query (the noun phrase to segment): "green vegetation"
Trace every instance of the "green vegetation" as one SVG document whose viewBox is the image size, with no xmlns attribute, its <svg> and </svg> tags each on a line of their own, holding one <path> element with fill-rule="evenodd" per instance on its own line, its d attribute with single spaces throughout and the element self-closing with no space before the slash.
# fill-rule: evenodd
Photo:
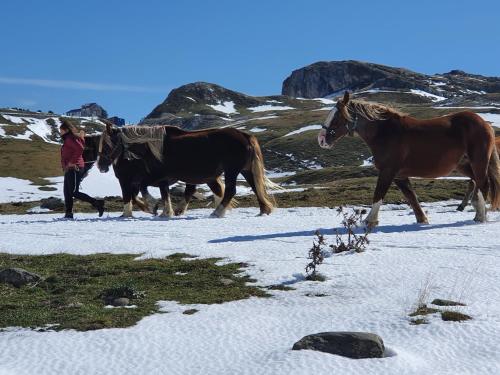
<svg viewBox="0 0 500 375">
<path fill-rule="evenodd" d="M 267 295 L 262 289 L 246 284 L 253 281 L 246 276 L 242 276 L 242 263 L 233 263 L 221 265 L 215 264 L 221 259 L 185 259 L 187 254 L 175 254 L 163 259 L 134 260 L 138 255 L 123 255 L 101 254 L 82 256 L 60 254 L 39 256 L 13 255 L 0 253 L 0 268 L 19 267 L 40 275 L 45 279 L 35 285 L 28 285 L 18 288 L 5 284 L 0 284 L 0 328 L 15 326 L 35 328 L 48 326 L 57 330 L 65 329 L 90 330 L 113 327 L 125 327 L 133 325 L 142 318 L 158 311 L 157 300 L 173 300 L 183 304 L 206 304 L 221 303 L 248 298 L 252 296 L 263 297 Z M 130 304 L 136 308 L 104 308 L 110 297 L 124 297 L 130 299 Z M 222 283 L 221 279 L 230 279 L 232 283 Z"/>
<path fill-rule="evenodd" d="M 446 310 L 441 312 L 441 317 L 443 321 L 456 321 L 460 322 L 462 321 L 471 320 L 472 318 L 471 316 L 455 311 Z"/>
<path fill-rule="evenodd" d="M 39 178 L 58 176 L 62 174 L 60 163 L 60 153 L 58 145 L 47 143 L 37 137 L 37 138 L 30 141 L 24 140 L 0 138 L 0 177 L 13 177 L 35 181 Z"/>
</svg>

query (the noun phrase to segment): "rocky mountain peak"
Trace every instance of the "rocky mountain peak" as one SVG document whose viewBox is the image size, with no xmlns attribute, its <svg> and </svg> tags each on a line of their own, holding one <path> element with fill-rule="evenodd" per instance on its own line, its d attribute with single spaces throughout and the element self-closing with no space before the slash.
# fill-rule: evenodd
<svg viewBox="0 0 500 375">
<path fill-rule="evenodd" d="M 293 71 L 290 76 L 285 79 L 282 86 L 282 94 L 293 97 L 315 98 L 329 96 L 347 90 L 352 91 L 375 90 L 373 89 L 399 91 L 420 90 L 444 98 L 451 98 L 462 97 L 473 94 L 500 93 L 500 78 L 469 74 L 461 70 L 453 70 L 447 73 L 430 75 L 414 72 L 407 69 L 351 60 L 343 61 L 318 62 Z"/>
</svg>

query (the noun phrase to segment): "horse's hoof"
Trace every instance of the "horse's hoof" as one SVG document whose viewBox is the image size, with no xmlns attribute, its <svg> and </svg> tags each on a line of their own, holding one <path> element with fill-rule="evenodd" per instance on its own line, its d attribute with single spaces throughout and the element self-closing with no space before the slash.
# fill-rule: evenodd
<svg viewBox="0 0 500 375">
<path fill-rule="evenodd" d="M 224 216 L 224 214 L 220 214 L 216 212 L 218 211 L 215 211 L 211 213 L 210 218 L 223 218 Z"/>
<path fill-rule="evenodd" d="M 375 221 L 371 222 L 366 221 L 364 222 L 366 226 L 366 227 L 368 230 L 372 230 L 373 229 L 379 225 L 379 221 Z"/>
<path fill-rule="evenodd" d="M 463 211 L 465 208 L 465 206 L 461 205 L 460 205 L 455 209 L 458 211 Z"/>
<path fill-rule="evenodd" d="M 185 210 L 177 209 L 176 209 L 174 213 L 176 217 L 177 216 L 180 216 L 185 215 L 186 211 Z"/>
</svg>

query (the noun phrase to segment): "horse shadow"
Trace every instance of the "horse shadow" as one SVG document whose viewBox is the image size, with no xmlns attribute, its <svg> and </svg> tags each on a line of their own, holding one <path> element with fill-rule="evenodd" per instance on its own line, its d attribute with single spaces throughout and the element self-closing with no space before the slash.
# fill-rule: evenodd
<svg viewBox="0 0 500 375">
<path fill-rule="evenodd" d="M 309 237 L 314 235 L 317 230 L 323 235 L 346 234 L 346 228 L 342 227 L 337 227 L 335 228 L 319 228 L 311 230 L 307 230 L 291 232 L 272 233 L 255 235 L 242 235 L 226 237 L 218 239 L 209 240 L 208 243 L 244 242 L 260 240 L 300 237 Z M 385 225 L 379 226 L 372 230 L 370 234 L 383 233 L 416 232 L 435 229 L 454 228 L 478 224 L 471 220 L 465 220 L 451 223 L 435 224 L 421 224 L 415 223 L 411 224 L 391 225 Z M 355 230 L 355 234 L 363 234 L 365 228 L 361 227 Z"/>
</svg>

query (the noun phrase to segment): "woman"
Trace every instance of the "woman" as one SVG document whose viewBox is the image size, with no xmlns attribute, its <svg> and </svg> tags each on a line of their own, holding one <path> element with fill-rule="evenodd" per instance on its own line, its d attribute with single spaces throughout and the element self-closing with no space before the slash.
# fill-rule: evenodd
<svg viewBox="0 0 500 375">
<path fill-rule="evenodd" d="M 84 174 L 84 161 L 82 156 L 85 144 L 83 131 L 78 132 L 75 126 L 66 119 L 63 119 L 59 128 L 63 144 L 61 148 L 61 163 L 64 173 L 64 179 L 65 219 L 73 219 L 73 197 L 89 203 L 98 211 L 100 218 L 103 214 L 104 210 L 104 200 L 98 200 L 91 197 L 86 194 L 79 191 L 79 186 Z"/>
</svg>

